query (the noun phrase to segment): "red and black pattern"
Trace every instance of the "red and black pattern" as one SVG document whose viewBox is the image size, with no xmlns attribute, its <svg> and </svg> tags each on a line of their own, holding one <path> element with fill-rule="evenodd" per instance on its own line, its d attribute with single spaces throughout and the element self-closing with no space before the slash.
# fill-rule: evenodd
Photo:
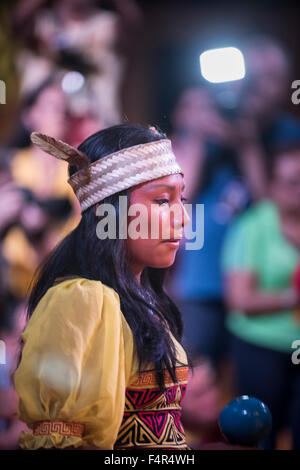
<svg viewBox="0 0 300 470">
<path fill-rule="evenodd" d="M 186 387 L 186 383 L 181 383 L 176 385 L 172 384 L 162 393 L 158 387 L 144 388 L 126 388 L 125 410 L 122 422 L 114 448 L 116 449 L 141 448 L 188 449 L 185 439 L 184 431 L 180 422 L 181 414 L 181 403 L 185 393 Z M 145 377 L 140 379 L 140 383 L 145 382 Z M 147 380 L 149 383 L 149 372 L 145 372 L 148 376 Z"/>
</svg>

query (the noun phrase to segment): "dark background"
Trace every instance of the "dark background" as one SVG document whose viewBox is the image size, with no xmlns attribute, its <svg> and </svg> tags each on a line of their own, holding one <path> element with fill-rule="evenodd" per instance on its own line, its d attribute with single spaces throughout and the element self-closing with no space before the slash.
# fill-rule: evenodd
<svg viewBox="0 0 300 470">
<path fill-rule="evenodd" d="M 133 47 L 122 92 L 124 108 L 124 118 L 134 122 L 146 123 L 150 122 L 158 125 L 164 130 L 170 130 L 170 114 L 180 90 L 186 86 L 200 84 L 201 80 L 199 61 L 199 55 L 207 48 L 234 46 L 238 47 L 242 40 L 257 34 L 271 36 L 282 43 L 289 53 L 292 63 L 291 82 L 300 78 L 299 52 L 300 48 L 299 34 L 300 10 L 299 2 L 231 2 L 225 2 L 194 0 L 173 0 L 153 1 L 139 0 L 144 17 L 140 41 Z M 286 109 L 300 118 L 300 107 L 287 100 Z"/>
</svg>

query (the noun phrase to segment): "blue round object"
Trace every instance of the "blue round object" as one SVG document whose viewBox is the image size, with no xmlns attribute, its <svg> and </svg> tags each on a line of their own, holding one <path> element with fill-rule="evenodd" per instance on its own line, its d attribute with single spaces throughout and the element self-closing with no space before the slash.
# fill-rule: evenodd
<svg viewBox="0 0 300 470">
<path fill-rule="evenodd" d="M 247 446 L 256 446 L 267 437 L 271 430 L 272 424 L 272 419 L 271 414 L 267 406 L 260 400 L 254 397 L 245 395 L 239 397 L 228 403 L 222 411 L 219 418 L 219 424 L 221 431 L 226 439 L 232 444 L 235 444 Z"/>
</svg>

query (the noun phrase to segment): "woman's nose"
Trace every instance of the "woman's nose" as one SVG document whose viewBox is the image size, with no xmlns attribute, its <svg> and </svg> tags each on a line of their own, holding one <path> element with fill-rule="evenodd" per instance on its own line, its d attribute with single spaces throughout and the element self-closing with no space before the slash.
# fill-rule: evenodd
<svg viewBox="0 0 300 470">
<path fill-rule="evenodd" d="M 183 206 L 183 210 L 184 214 L 183 219 L 183 227 L 190 223 L 191 219 L 184 205 Z"/>
<path fill-rule="evenodd" d="M 189 215 L 184 205 L 181 202 L 180 206 L 178 203 L 179 210 L 175 210 L 173 219 L 174 227 L 175 230 L 179 230 L 186 226 L 191 220 Z"/>
</svg>

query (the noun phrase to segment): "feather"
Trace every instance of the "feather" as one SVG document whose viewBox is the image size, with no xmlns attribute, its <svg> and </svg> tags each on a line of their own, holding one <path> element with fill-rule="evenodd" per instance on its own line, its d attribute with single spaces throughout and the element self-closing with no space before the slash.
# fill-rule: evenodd
<svg viewBox="0 0 300 470">
<path fill-rule="evenodd" d="M 87 155 L 77 149 L 62 141 L 38 132 L 32 132 L 30 136 L 32 143 L 36 145 L 44 151 L 49 154 L 59 159 L 66 161 L 71 165 L 74 165 L 80 170 L 85 168 L 89 166 L 90 161 Z"/>
</svg>

